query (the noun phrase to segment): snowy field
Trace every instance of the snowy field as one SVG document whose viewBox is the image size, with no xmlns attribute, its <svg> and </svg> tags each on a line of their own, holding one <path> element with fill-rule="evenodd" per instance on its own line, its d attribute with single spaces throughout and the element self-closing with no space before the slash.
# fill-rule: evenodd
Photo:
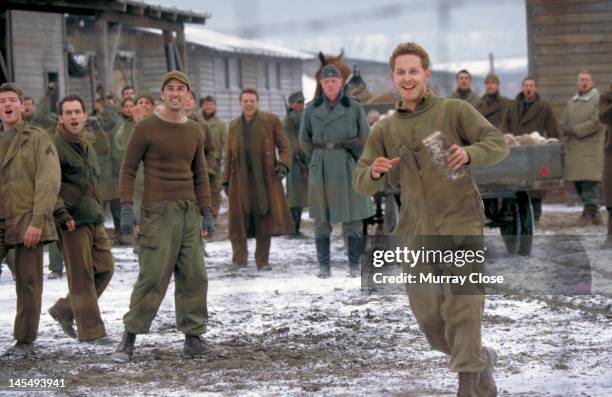
<svg viewBox="0 0 612 397">
<path fill-rule="evenodd" d="M 314 240 L 273 238 L 271 255 L 272 272 L 256 272 L 252 255 L 255 246 L 249 241 L 250 259 L 249 268 L 239 272 L 227 271 L 232 249 L 228 241 L 207 242 L 209 286 L 208 298 L 210 317 L 207 341 L 222 352 L 220 356 L 185 360 L 180 356 L 184 336 L 175 330 L 172 282 L 149 335 L 138 336 L 134 360 L 128 364 L 112 363 L 109 356 L 117 345 L 97 347 L 81 344 L 65 336 L 45 310 L 67 292 L 66 279 L 45 280 L 42 313 L 36 359 L 0 359 L 0 395 L 143 396 L 455 396 L 457 377 L 446 369 L 447 358 L 439 353 L 431 352 L 411 313 L 405 296 L 367 296 L 360 291 L 360 279 L 348 279 L 346 258 L 341 247 L 341 235 L 334 234 L 332 279 L 318 280 Z M 498 351 L 496 377 L 501 396 L 612 396 L 612 292 L 609 287 L 612 276 L 612 251 L 603 251 L 594 244 L 589 251 L 593 273 L 595 295 L 581 298 L 563 297 L 487 296 L 482 342 Z M 122 330 L 122 317 L 127 309 L 132 286 L 137 276 L 138 265 L 131 248 L 112 249 L 116 260 L 116 273 L 99 303 L 110 336 L 118 343 Z M 0 352 L 12 345 L 12 325 L 15 312 L 14 284 L 6 268 L 0 279 Z M 567 222 L 571 233 L 604 234 L 603 227 L 582 229 L 571 226 L 580 212 L 546 207 L 538 234 L 556 233 L 563 222 Z M 64 379 L 65 388 L 42 391 L 17 391 L 9 388 L 9 379 Z M 307 234 L 312 235 L 311 224 L 306 222 Z"/>
</svg>

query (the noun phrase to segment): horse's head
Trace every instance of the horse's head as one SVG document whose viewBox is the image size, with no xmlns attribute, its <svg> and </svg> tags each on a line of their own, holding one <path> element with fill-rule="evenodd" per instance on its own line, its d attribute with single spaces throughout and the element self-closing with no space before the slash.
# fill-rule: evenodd
<svg viewBox="0 0 612 397">
<path fill-rule="evenodd" d="M 345 55 L 343 49 L 340 54 L 336 56 L 326 56 L 321 52 L 319 52 L 319 58 L 321 62 L 320 66 L 315 75 L 317 82 L 317 86 L 315 94 L 315 98 L 321 94 L 321 88 L 319 82 L 319 78 L 321 70 L 324 66 L 328 64 L 332 64 L 336 66 L 340 71 L 345 83 L 351 74 L 351 68 L 342 61 L 342 57 Z"/>
<path fill-rule="evenodd" d="M 346 95 L 358 97 L 362 93 L 367 89 L 367 85 L 356 65 L 355 64 L 351 75 L 345 80 L 344 91 Z"/>
</svg>

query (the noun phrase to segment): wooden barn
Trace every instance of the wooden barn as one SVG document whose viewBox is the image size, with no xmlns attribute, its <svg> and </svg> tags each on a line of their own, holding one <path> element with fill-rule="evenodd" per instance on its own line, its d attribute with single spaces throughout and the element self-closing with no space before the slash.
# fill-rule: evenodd
<svg viewBox="0 0 612 397">
<path fill-rule="evenodd" d="M 551 102 L 559 117 L 568 99 L 575 94 L 577 73 L 583 70 L 588 70 L 592 73 L 595 85 L 601 92 L 608 90 L 612 81 L 612 0 L 526 0 L 528 40 L 529 74 L 538 81 L 541 95 Z"/>
</svg>

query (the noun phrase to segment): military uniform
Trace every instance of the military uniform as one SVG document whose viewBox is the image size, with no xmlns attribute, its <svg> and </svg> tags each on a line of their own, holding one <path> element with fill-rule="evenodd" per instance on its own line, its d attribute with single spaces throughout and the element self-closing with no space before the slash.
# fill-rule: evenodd
<svg viewBox="0 0 612 397">
<path fill-rule="evenodd" d="M 330 236 L 333 224 L 341 223 L 348 243 L 348 255 L 351 272 L 355 275 L 359 268 L 363 234 L 363 220 L 374 214 L 370 198 L 361 196 L 353 191 L 351 181 L 361 149 L 367 138 L 369 131 L 369 125 L 362 106 L 356 99 L 341 95 L 333 107 L 324 95 L 307 104 L 300 128 L 300 144 L 309 159 L 309 189 L 308 198 L 310 218 L 315 219 L 315 240 L 320 268 L 320 275 L 324 277 L 329 274 L 330 264 Z"/>
<path fill-rule="evenodd" d="M 565 172 L 565 179 L 574 183 L 577 192 L 584 206 L 584 214 L 588 221 L 602 224 L 598 214 L 599 210 L 599 183 L 602 179 L 604 152 L 605 129 L 599 120 L 599 92 L 595 87 L 588 92 L 582 95 L 578 93 L 569 100 L 560 121 L 560 127 L 566 137 L 564 148 Z"/>
<path fill-rule="evenodd" d="M 306 156 L 301 149 L 299 143 L 299 131 L 303 112 L 298 112 L 292 109 L 285 118 L 283 122 L 286 135 L 292 149 L 292 163 L 291 168 L 287 176 L 287 183 L 286 181 L 288 203 L 292 214 L 294 225 L 294 234 L 299 234 L 302 211 L 303 208 L 308 206 L 308 172 Z"/>
<path fill-rule="evenodd" d="M 475 108 L 479 108 L 481 101 L 480 97 L 469 88 L 464 90 L 457 88 L 450 94 L 449 94 L 448 98 L 455 99 L 460 99 L 465 101 L 471 104 Z"/>
<path fill-rule="evenodd" d="M 389 174 L 389 181 L 394 188 L 400 189 L 402 205 L 398 224 L 392 234 L 409 239 L 409 249 L 421 249 L 420 240 L 436 244 L 450 239 L 449 248 L 457 249 L 482 247 L 484 215 L 479 191 L 468 169 L 465 176 L 453 181 L 438 171 L 422 140 L 434 131 L 441 131 L 451 143 L 463 146 L 469 157 L 469 165 L 480 166 L 491 165 L 502 160 L 508 153 L 508 147 L 502 134 L 489 123 L 470 105 L 462 101 L 440 98 L 429 92 L 417 106 L 414 111 L 404 110 L 398 105 L 394 114 L 377 123 L 368 140 L 353 177 L 353 186 L 356 192 L 365 196 L 371 195 L 382 189 L 385 178 L 374 180 L 371 175 L 371 165 L 377 157 L 391 158 L 400 157 L 400 162 Z M 450 369 L 456 372 L 480 372 L 486 367 L 481 357 L 481 325 L 485 297 L 482 293 L 455 294 L 451 288 L 429 286 L 419 289 L 407 284 L 407 292 L 412 310 L 431 347 L 451 356 Z M 414 268 L 426 272 L 433 272 L 436 265 L 420 264 Z M 454 265 L 443 272 L 453 272 Z M 437 236 L 431 240 L 426 236 Z M 463 271 L 469 271 L 467 264 Z"/>
<path fill-rule="evenodd" d="M 59 241 L 66 265 L 69 293 L 67 297 L 59 299 L 50 310 L 59 319 L 71 324 L 76 320 L 78 337 L 81 341 L 94 340 L 107 335 L 98 305 L 98 299 L 110 281 L 114 270 L 114 262 L 111 252 L 111 246 L 104 228 L 104 209 L 98 186 L 100 175 L 95 149 L 83 137 L 83 141 L 76 140 L 62 127 L 54 141 L 58 152 L 62 173 L 62 182 L 59 195 L 54 212 L 59 237 Z M 77 227 L 71 231 L 66 230 L 65 223 L 73 219 Z"/>
<path fill-rule="evenodd" d="M 210 137 L 214 150 L 210 153 L 211 159 L 208 164 L 209 181 L 210 181 L 213 214 L 217 217 L 219 213 L 221 202 L 222 180 L 221 175 L 222 164 L 226 149 L 227 135 L 227 129 L 226 124 L 215 114 L 205 115 L 203 111 L 198 115 L 207 125 L 210 132 Z"/>
<path fill-rule="evenodd" d="M 507 108 L 512 102 L 510 99 L 502 96 L 498 93 L 494 94 L 486 94 L 482 96 L 480 103 L 477 109 L 492 125 L 499 129 L 501 129 L 504 114 Z"/>
<path fill-rule="evenodd" d="M 228 144 L 222 182 L 227 187 L 229 228 L 229 237 L 232 243 L 233 257 L 233 264 L 237 266 L 247 266 L 247 238 L 256 238 L 255 260 L 258 268 L 268 267 L 271 236 L 290 234 L 292 230 L 291 216 L 281 181 L 277 178 L 276 167 L 281 164 L 290 170 L 291 164 L 291 149 L 285 137 L 280 119 L 272 113 L 258 111 L 250 122 L 246 121 L 242 115 L 231 121 L 229 127 Z M 279 158 L 275 157 L 277 149 Z"/>
<path fill-rule="evenodd" d="M 17 301 L 17 312 L 14 328 L 14 337 L 18 342 L 31 343 L 36 339 L 40 316 L 43 278 L 43 243 L 54 242 L 57 238 L 52 216 L 53 209 L 60 186 L 60 168 L 56 151 L 47 133 L 22 121 L 14 129 L 1 133 L 0 155 L 0 261 L 6 256 L 9 248 L 15 249 L 15 270 Z M 42 229 L 40 243 L 32 248 L 25 248 L 23 238 L 29 225 Z"/>
</svg>

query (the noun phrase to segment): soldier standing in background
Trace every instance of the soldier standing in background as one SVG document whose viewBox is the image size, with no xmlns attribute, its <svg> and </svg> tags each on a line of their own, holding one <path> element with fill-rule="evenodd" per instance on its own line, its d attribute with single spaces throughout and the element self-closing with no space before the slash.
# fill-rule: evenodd
<svg viewBox="0 0 612 397">
<path fill-rule="evenodd" d="M 605 135 L 605 130 L 599 120 L 599 91 L 593 87 L 592 75 L 588 72 L 580 72 L 577 79 L 577 93 L 568 101 L 560 121 L 560 127 L 564 136 L 565 174 L 565 179 L 574 183 L 576 191 L 583 205 L 583 213 L 577 223 L 583 225 L 602 225 L 603 223 L 599 214 L 600 199 L 599 184 L 602 178 Z"/>
<path fill-rule="evenodd" d="M 202 250 L 202 238 L 211 238 L 214 232 L 214 221 L 211 208 L 209 187 L 204 152 L 204 138 L 200 126 L 186 117 L 184 113 L 184 103 L 190 95 L 190 81 L 183 72 L 173 71 L 163 76 L 161 83 L 161 97 L 165 104 L 161 112 L 148 117 L 136 124 L 126 150 L 121 173 L 121 225 L 126 235 L 131 235 L 135 221 L 132 205 L 136 173 L 142 161 L 145 177 L 144 192 L 138 237 L 140 270 L 130 298 L 130 307 L 123 319 L 125 330 L 120 344 L 112 359 L 119 362 L 128 362 L 132 358 L 136 335 L 148 333 L 173 275 L 175 283 L 176 322 L 178 330 L 186 335 L 182 353 L 188 357 L 207 354 L 210 350 L 200 336 L 205 333 L 208 319 L 207 302 L 207 292 L 208 282 Z"/>
<path fill-rule="evenodd" d="M 342 91 L 343 79 L 339 69 L 333 65 L 326 65 L 321 69 L 320 78 L 322 94 L 306 106 L 300 129 L 300 145 L 309 159 L 309 189 L 308 200 L 310 217 L 315 220 L 314 232 L 319 268 L 319 277 L 326 278 L 331 277 L 330 238 L 333 224 L 341 223 L 348 245 L 349 275 L 354 278 L 360 276 L 360 261 L 362 250 L 363 228 L 363 220 L 374 214 L 370 198 L 360 196 L 353 189 L 351 183 L 353 173 L 369 132 L 369 125 L 361 104 L 355 99 L 344 95 Z"/>
<path fill-rule="evenodd" d="M 504 114 L 507 108 L 512 102 L 509 98 L 501 96 L 500 91 L 500 81 L 498 76 L 493 73 L 489 73 L 485 78 L 485 95 L 481 98 L 480 103 L 477 109 L 492 125 L 499 129 L 501 129 Z"/>
<path fill-rule="evenodd" d="M 66 298 L 60 298 L 49 310 L 49 314 L 57 321 L 68 336 L 76 337 L 72 324 L 76 320 L 79 341 L 85 341 L 91 343 L 107 343 L 105 328 L 98 305 L 98 299 L 112 278 L 114 267 L 114 262 L 111 252 L 111 246 L 104 228 L 104 210 L 98 187 L 100 174 L 95 149 L 87 140 L 85 127 L 87 116 L 82 98 L 75 95 L 70 95 L 63 98 L 59 103 L 60 123 L 54 142 L 59 157 L 62 174 L 61 186 L 54 213 L 61 249 L 66 265 L 69 293 Z"/>
<path fill-rule="evenodd" d="M 608 212 L 607 237 L 603 247 L 612 248 L 612 84 L 611 82 L 609 91 L 601 95 L 599 105 L 599 120 L 606 125 L 606 141 L 604 151 L 605 153 L 603 177 L 603 198 Z"/>
<path fill-rule="evenodd" d="M 231 241 L 233 254 L 231 266 L 235 269 L 247 266 L 247 238 L 256 238 L 255 260 L 258 270 L 271 270 L 269 259 L 271 236 L 290 234 L 292 229 L 290 212 L 281 181 L 287 174 L 291 165 L 291 149 L 286 139 L 280 119 L 274 114 L 258 110 L 258 93 L 253 89 L 244 89 L 239 96 L 242 114 L 230 122 L 229 127 L 228 143 L 225 168 L 223 172 L 223 186 L 228 198 L 229 237 Z M 275 157 L 277 149 L 279 158 Z"/>
<path fill-rule="evenodd" d="M 470 73 L 466 69 L 462 69 L 457 73 L 456 78 L 456 82 L 457 88 L 447 97 L 450 98 L 460 99 L 469 103 L 477 109 L 480 104 L 481 100 L 471 88 L 472 77 Z"/>
<path fill-rule="evenodd" d="M 221 176 L 221 171 L 226 149 L 227 135 L 227 128 L 225 123 L 216 115 L 217 105 L 216 99 L 212 96 L 205 96 L 201 102 L 201 115 L 208 127 L 210 132 L 210 136 L 215 148 L 215 153 L 213 154 L 214 162 L 209 162 L 210 165 L 208 169 L 211 193 L 214 218 L 218 217 L 221 203 L 221 193 L 222 189 Z"/>
<path fill-rule="evenodd" d="M 508 107 L 503 118 L 501 129 L 503 133 L 510 133 L 514 135 L 522 135 L 531 133 L 537 131 L 544 137 L 548 138 L 552 137 L 559 138 L 559 128 L 557 120 L 549 103 L 541 99 L 536 81 L 530 77 L 526 77 L 522 83 L 522 90 Z M 529 191 L 529 195 L 533 209 L 534 220 L 537 224 L 542 213 L 542 202 L 544 195 L 544 190 Z"/>
<path fill-rule="evenodd" d="M 61 174 L 57 153 L 48 134 L 22 120 L 23 96 L 20 88 L 16 84 L 7 83 L 0 85 L 0 118 L 3 124 L 3 130 L 0 137 L 0 262 L 4 259 L 10 247 L 15 251 L 14 275 L 16 280 L 17 310 L 14 326 L 14 337 L 17 343 L 6 351 L 8 355 L 28 356 L 34 352 L 34 341 L 37 337 L 41 308 L 43 281 L 43 244 L 57 240 L 52 214 L 59 191 Z"/>
<path fill-rule="evenodd" d="M 292 165 L 287 177 L 287 196 L 293 220 L 294 229 L 292 234 L 297 237 L 303 236 L 300 232 L 301 217 L 303 208 L 308 207 L 308 168 L 305 154 L 301 149 L 299 143 L 299 135 L 301 120 L 304 110 L 304 94 L 300 91 L 291 94 L 288 99 L 288 113 L 284 120 L 284 126 L 287 137 L 292 149 Z"/>
</svg>

